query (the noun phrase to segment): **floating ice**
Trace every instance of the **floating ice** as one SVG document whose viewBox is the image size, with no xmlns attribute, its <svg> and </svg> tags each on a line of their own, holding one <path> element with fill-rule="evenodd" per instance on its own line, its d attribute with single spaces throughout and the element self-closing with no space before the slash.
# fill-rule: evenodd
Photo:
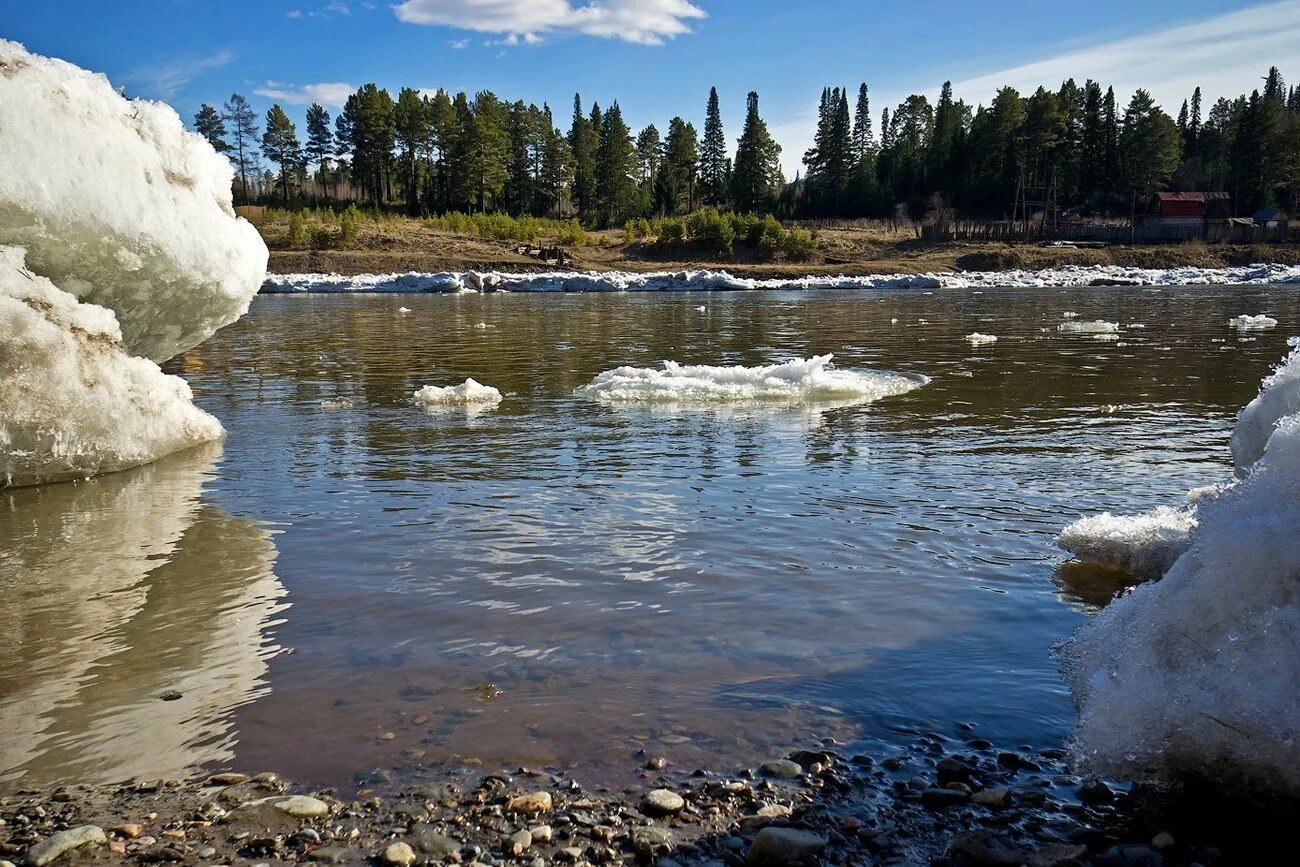
<svg viewBox="0 0 1300 867">
<path fill-rule="evenodd" d="M 1122 570 L 1138 578 L 1146 579 L 1157 578 L 1164 574 L 1186 548 L 1190 534 L 1197 524 L 1195 510 L 1160 507 L 1150 512 L 1137 515 L 1115 515 L 1107 512 L 1081 519 L 1065 527 L 1058 538 L 1059 546 L 1081 560 Z"/>
<path fill-rule="evenodd" d="M 1080 709 L 1076 749 L 1092 769 L 1137 778 L 1209 780 L 1221 791 L 1300 797 L 1300 582 L 1300 544 L 1300 405 L 1296 401 L 1296 383 L 1300 378 L 1300 351 L 1293 351 L 1239 418 L 1233 438 L 1240 480 L 1233 485 L 1194 491 L 1194 527 L 1171 511 L 1162 519 L 1148 515 L 1144 532 L 1112 526 L 1112 533 L 1095 533 L 1090 544 L 1101 549 L 1107 537 L 1117 543 L 1106 556 L 1147 558 L 1151 568 L 1183 548 L 1161 580 L 1139 586 L 1130 596 L 1113 602 L 1063 647 L 1062 668 Z M 1187 526 L 1186 539 L 1176 537 Z"/>
<path fill-rule="evenodd" d="M 482 385 L 472 378 L 468 378 L 459 386 L 425 386 L 415 392 L 413 396 L 416 401 L 427 406 L 446 405 L 495 404 L 502 400 L 502 393 L 494 387 Z"/>
<path fill-rule="evenodd" d="M 411 309 L 404 306 L 400 306 L 398 310 L 399 313 L 404 314 L 412 312 Z"/>
<path fill-rule="evenodd" d="M 232 168 L 201 136 L 187 132 L 176 113 L 161 103 L 125 100 L 104 78 L 63 62 L 30 54 L 19 44 L 0 39 L 0 243 L 5 249 L 0 259 L 0 387 L 4 411 L 0 421 L 0 485 L 38 483 L 126 468 L 222 435 L 219 422 L 192 406 L 185 381 L 161 374 L 155 363 L 197 344 L 243 314 L 264 277 L 268 252 L 253 226 L 235 217 L 231 204 Z"/>
<path fill-rule="evenodd" d="M 966 340 L 974 346 L 997 342 L 998 338 L 994 335 L 983 334 L 978 332 L 974 332 L 966 336 Z"/>
<path fill-rule="evenodd" d="M 1242 331 L 1271 329 L 1278 325 L 1278 320 L 1263 314 L 1255 315 L 1243 314 L 1228 320 L 1228 325 Z"/>
<path fill-rule="evenodd" d="M 198 344 L 243 314 L 264 277 L 268 253 L 253 225 L 235 217 L 231 205 L 232 168 L 201 136 L 186 131 L 175 111 L 163 104 L 122 98 L 105 78 L 64 62 L 31 54 L 18 44 L 0 39 L 0 154 L 4 155 L 0 181 L 0 243 L 27 248 L 27 267 L 82 301 L 109 308 L 116 313 L 127 352 L 161 361 Z"/>
<path fill-rule="evenodd" d="M 47 483 L 129 468 L 197 444 L 222 438 L 221 423 L 192 404 L 191 391 L 184 379 L 164 374 L 154 362 L 129 355 L 122 347 L 120 330 L 112 310 L 80 302 L 47 280 L 24 269 L 22 248 L 0 246 L 0 416 L 0 486 Z"/>
<path fill-rule="evenodd" d="M 301 274 L 269 275 L 261 290 L 268 293 L 318 292 L 475 292 L 481 287 L 498 290 L 544 292 L 751 290 L 756 289 L 918 289 L 922 290 L 1011 287 L 1063 287 L 1114 284 L 1118 285 L 1275 284 L 1300 283 L 1300 266 L 1257 264 L 1219 269 L 1188 268 L 1144 269 L 1115 266 L 1076 266 L 1036 271 L 1015 270 L 980 272 L 845 276 L 809 276 L 789 278 L 752 279 L 733 276 L 725 271 L 629 272 L 464 272 L 343 275 Z"/>
<path fill-rule="evenodd" d="M 1093 321 L 1069 321 L 1061 323 L 1057 327 L 1058 332 L 1069 333 L 1109 334 L 1118 332 L 1120 328 L 1119 324 L 1102 320 Z"/>
<path fill-rule="evenodd" d="M 1067 311 L 1062 314 L 1063 319 L 1073 319 L 1078 317 L 1079 315 L 1076 311 Z"/>
<path fill-rule="evenodd" d="M 847 401 L 855 403 L 868 402 L 906 393 L 929 382 L 928 377 L 884 371 L 838 369 L 831 365 L 832 354 L 754 367 L 734 366 L 685 365 L 665 360 L 663 369 L 622 367 L 599 374 L 587 385 L 576 389 L 575 394 L 608 403 L 648 403 L 705 404 L 729 403 Z"/>
</svg>

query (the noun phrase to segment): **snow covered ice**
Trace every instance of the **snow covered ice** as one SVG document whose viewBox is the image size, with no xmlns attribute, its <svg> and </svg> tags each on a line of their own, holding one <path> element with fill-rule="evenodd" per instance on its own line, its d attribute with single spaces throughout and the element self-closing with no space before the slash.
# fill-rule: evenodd
<svg viewBox="0 0 1300 867">
<path fill-rule="evenodd" d="M 454 386 L 440 386 L 427 385 L 416 391 L 413 396 L 415 401 L 426 406 L 453 405 L 481 405 L 498 403 L 504 398 L 497 388 L 483 385 L 472 378 L 467 378 L 464 383 Z"/>
<path fill-rule="evenodd" d="M 221 435 L 220 424 L 191 405 L 189 387 L 181 380 L 163 375 L 154 364 L 196 345 L 243 314 L 264 278 L 268 252 L 253 226 L 235 217 L 231 204 L 232 168 L 201 136 L 187 132 L 177 114 L 163 104 L 123 99 L 105 78 L 58 60 L 32 55 L 19 44 L 0 39 L 0 151 L 5 163 L 0 175 L 0 298 L 4 325 L 0 330 L 0 445 L 4 484 L 29 484 L 122 469 Z"/>
<path fill-rule="evenodd" d="M 1300 548 L 1294 541 L 1300 534 L 1300 350 L 1293 350 L 1239 417 L 1232 437 L 1239 482 L 1191 492 L 1188 510 L 1161 510 L 1134 518 L 1099 517 L 1075 523 L 1062 534 L 1061 544 L 1082 558 L 1128 566 L 1141 576 L 1158 573 L 1163 562 L 1172 561 L 1160 580 L 1144 584 L 1109 605 L 1062 648 L 1062 668 L 1080 711 L 1076 750 L 1095 770 L 1138 778 L 1207 780 L 1224 790 L 1300 796 L 1300 581 Z"/>
<path fill-rule="evenodd" d="M 1057 325 L 1057 331 L 1065 333 L 1110 334 L 1118 333 L 1120 327 L 1118 323 L 1101 320 L 1089 321 L 1070 320 Z"/>
<path fill-rule="evenodd" d="M 1263 314 L 1255 315 L 1243 314 L 1228 320 L 1228 325 L 1242 331 L 1270 329 L 1278 325 L 1278 320 Z"/>
<path fill-rule="evenodd" d="M 833 356 L 827 355 L 751 367 L 739 366 L 686 365 L 664 360 L 662 369 L 625 366 L 601 373 L 588 384 L 577 389 L 576 395 L 608 403 L 693 404 L 832 401 L 869 402 L 906 393 L 929 382 L 928 377 L 886 371 L 839 369 L 831 364 Z"/>
<path fill-rule="evenodd" d="M 518 292 L 682 291 L 728 291 L 762 289 L 796 290 L 819 289 L 915 289 L 921 290 L 1012 287 L 1064 287 L 1104 285 L 1110 282 L 1127 285 L 1268 284 L 1300 283 L 1300 266 L 1260 264 L 1217 269 L 1198 268 L 1144 269 L 1119 266 L 1074 266 L 1038 271 L 1015 270 L 982 272 L 848 276 L 813 276 L 761 279 L 736 277 L 725 271 L 703 270 L 641 273 L 621 272 L 417 272 L 347 276 L 336 274 L 295 274 L 269 275 L 261 291 L 271 293 L 325 292 L 444 293 L 508 290 Z"/>
<path fill-rule="evenodd" d="M 994 335 L 983 334 L 978 332 L 974 332 L 966 336 L 966 340 L 975 346 L 997 342 L 998 338 Z"/>
</svg>

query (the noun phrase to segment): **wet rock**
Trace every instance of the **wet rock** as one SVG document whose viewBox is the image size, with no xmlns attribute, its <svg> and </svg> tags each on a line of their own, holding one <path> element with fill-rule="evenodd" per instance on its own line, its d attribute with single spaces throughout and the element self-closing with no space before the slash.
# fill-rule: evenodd
<svg viewBox="0 0 1300 867">
<path fill-rule="evenodd" d="M 1151 844 L 1154 848 L 1161 850 L 1171 848 L 1175 845 L 1175 839 L 1172 834 L 1165 832 L 1160 832 L 1153 837 Z"/>
<path fill-rule="evenodd" d="M 54 862 L 64 854 L 85 846 L 98 846 L 107 842 L 106 834 L 99 826 L 87 825 L 58 832 L 30 848 L 25 856 L 28 864 L 38 867 Z"/>
<path fill-rule="evenodd" d="M 939 761 L 936 767 L 937 779 L 942 786 L 955 782 L 968 783 L 974 769 L 965 761 L 956 757 L 948 757 Z"/>
<path fill-rule="evenodd" d="M 142 835 L 144 828 L 142 825 L 134 823 L 126 823 L 117 826 L 111 829 L 115 834 L 126 839 L 136 839 Z"/>
<path fill-rule="evenodd" d="M 425 824 L 419 824 L 414 827 L 409 837 L 413 846 L 422 853 L 440 859 L 459 853 L 461 849 L 461 843 L 435 830 L 432 826 Z"/>
<path fill-rule="evenodd" d="M 971 802 L 977 805 L 995 809 L 1002 808 L 1009 803 L 1010 794 L 1008 789 L 1004 787 L 993 787 L 974 793 L 971 797 Z"/>
<path fill-rule="evenodd" d="M 364 856 L 360 850 L 348 847 L 327 845 L 315 849 L 307 856 L 309 860 L 325 864 L 341 864 L 354 863 L 364 860 Z"/>
<path fill-rule="evenodd" d="M 921 792 L 921 800 L 923 805 L 930 809 L 942 809 L 967 803 L 970 796 L 965 792 L 954 789 L 931 787 Z"/>
<path fill-rule="evenodd" d="M 249 780 L 248 775 L 232 772 L 214 774 L 208 779 L 209 784 L 216 786 L 227 786 L 240 784 Z"/>
<path fill-rule="evenodd" d="M 664 770 L 667 766 L 667 760 L 661 756 L 653 756 L 647 760 L 645 767 L 650 770 Z"/>
<path fill-rule="evenodd" d="M 1110 848 L 1095 858 L 1092 863 L 1098 867 L 1164 867 L 1164 857 L 1153 847 L 1145 845 L 1121 845 Z"/>
<path fill-rule="evenodd" d="M 391 844 L 384 849 L 381 857 L 383 862 L 401 867 L 409 867 L 416 859 L 416 854 L 409 844 L 400 841 Z"/>
<path fill-rule="evenodd" d="M 1028 867 L 1073 867 L 1084 859 L 1087 854 L 1087 847 L 1081 844 L 1073 843 L 1052 843 L 1041 847 L 1030 854 L 1025 862 Z"/>
<path fill-rule="evenodd" d="M 756 815 L 765 819 L 788 818 L 792 811 L 790 807 L 782 804 L 766 804 L 758 809 Z"/>
<path fill-rule="evenodd" d="M 796 763 L 805 769 L 810 769 L 814 764 L 828 767 L 834 762 L 835 754 L 824 751 L 798 750 L 789 754 L 788 759 Z"/>
<path fill-rule="evenodd" d="M 292 817 L 302 819 L 320 818 L 328 815 L 330 811 L 329 805 L 324 801 L 308 796 L 297 795 L 278 799 L 270 802 L 275 809 Z"/>
<path fill-rule="evenodd" d="M 803 773 L 803 767 L 796 762 L 786 759 L 780 759 L 764 763 L 760 768 L 760 772 L 765 776 L 782 779 L 796 779 Z"/>
<path fill-rule="evenodd" d="M 543 844 L 551 842 L 553 838 L 553 830 L 551 826 L 547 825 L 539 825 L 529 829 L 532 840 L 535 844 Z"/>
<path fill-rule="evenodd" d="M 655 815 L 674 815 L 682 811 L 685 806 L 685 800 L 675 792 L 665 789 L 654 789 L 644 795 L 641 806 L 645 812 Z"/>
<path fill-rule="evenodd" d="M 643 826 L 632 829 L 631 838 L 634 850 L 647 859 L 668 848 L 671 843 L 671 834 L 668 829 L 658 826 Z"/>
<path fill-rule="evenodd" d="M 583 851 L 579 846 L 561 847 L 557 852 L 557 856 L 560 860 L 570 862 L 577 862 L 583 859 Z"/>
<path fill-rule="evenodd" d="M 1111 803 L 1114 799 L 1114 795 L 1110 788 L 1102 781 L 1090 778 L 1078 787 L 1077 795 L 1081 803 L 1091 806 Z"/>
<path fill-rule="evenodd" d="M 533 844 L 531 832 L 526 829 L 522 829 L 508 836 L 504 842 L 503 846 L 505 853 L 515 856 L 521 855 L 526 850 L 530 848 Z"/>
<path fill-rule="evenodd" d="M 780 865 L 800 862 L 817 856 L 828 844 L 828 839 L 813 833 L 793 828 L 779 827 L 768 827 L 761 830 L 755 838 L 748 851 L 747 860 L 750 865 Z"/>
<path fill-rule="evenodd" d="M 1026 854 L 1023 849 L 1007 836 L 991 831 L 984 830 L 968 833 L 954 840 L 948 847 L 945 854 L 950 858 L 961 858 L 978 865 L 1020 865 L 1026 862 Z"/>
<path fill-rule="evenodd" d="M 1000 752 L 997 757 L 998 764 L 1007 769 L 1013 771 L 1037 771 L 1041 770 L 1041 766 L 1036 762 L 1017 753 L 1011 752 Z"/>
<path fill-rule="evenodd" d="M 520 814 L 534 814 L 547 812 L 552 809 L 553 800 L 551 794 L 545 791 L 540 791 L 514 796 L 509 799 L 505 808 L 507 813 Z"/>
</svg>

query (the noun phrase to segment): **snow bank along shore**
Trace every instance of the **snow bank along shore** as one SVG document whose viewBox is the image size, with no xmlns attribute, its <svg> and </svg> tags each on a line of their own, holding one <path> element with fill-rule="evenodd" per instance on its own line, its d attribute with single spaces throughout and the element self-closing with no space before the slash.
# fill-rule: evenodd
<svg viewBox="0 0 1300 867">
<path fill-rule="evenodd" d="M 1116 266 L 1075 266 L 1039 271 L 1016 270 L 951 274 L 907 274 L 860 276 L 811 276 L 795 278 L 754 279 L 735 277 L 724 271 L 631 272 L 550 272 L 528 273 L 494 272 L 459 272 L 344 275 L 332 274 L 269 274 L 260 291 L 273 294 L 308 293 L 452 293 L 502 291 L 553 292 L 749 290 L 760 289 L 949 289 L 1007 287 L 1071 287 L 1095 285 L 1176 285 L 1300 283 L 1300 266 L 1266 265 L 1261 264 L 1220 269 L 1191 268 L 1145 269 Z"/>
<path fill-rule="evenodd" d="M 1140 578 L 1158 578 L 1108 605 L 1062 649 L 1063 671 L 1079 706 L 1078 751 L 1096 770 L 1139 778 L 1207 779 L 1221 788 L 1255 794 L 1276 793 L 1300 798 L 1300 544 L 1300 353 L 1296 348 L 1264 382 L 1260 393 L 1238 416 L 1231 442 L 1238 481 L 1193 491 L 1185 508 L 1163 508 L 1138 516 L 1099 515 L 1076 522 L 1061 532 L 1060 545 L 1081 559 L 1127 569 Z"/>
<path fill-rule="evenodd" d="M 685 365 L 672 361 L 663 361 L 663 369 L 623 366 L 597 375 L 590 383 L 575 390 L 575 394 L 609 404 L 692 404 L 841 401 L 863 403 L 903 394 L 929 383 L 928 377 L 887 371 L 840 369 L 832 366 L 830 354 L 775 364 L 750 367 L 735 366 Z"/>
<path fill-rule="evenodd" d="M 163 374 L 155 364 L 196 345 L 242 315 L 264 279 L 268 251 L 253 226 L 235 216 L 231 204 L 232 168 L 201 136 L 187 132 L 176 112 L 162 104 L 122 98 L 105 78 L 58 60 L 32 55 L 19 44 L 0 39 L 0 292 L 0 486 L 42 483 L 126 468 L 223 435 L 220 422 L 193 406 L 186 382 Z"/>
</svg>

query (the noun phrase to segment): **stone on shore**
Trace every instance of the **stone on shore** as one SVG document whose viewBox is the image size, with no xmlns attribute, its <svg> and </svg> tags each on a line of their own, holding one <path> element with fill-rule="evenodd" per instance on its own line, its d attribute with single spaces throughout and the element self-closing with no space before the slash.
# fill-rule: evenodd
<svg viewBox="0 0 1300 867">
<path fill-rule="evenodd" d="M 517 814 L 532 814 L 548 812 L 552 809 L 552 797 L 550 793 L 545 791 L 540 791 L 511 797 L 506 804 L 506 812 Z"/>
<path fill-rule="evenodd" d="M 782 779 L 796 779 L 803 773 L 803 767 L 796 762 L 785 758 L 764 763 L 760 768 L 761 773 L 767 776 Z"/>
<path fill-rule="evenodd" d="M 297 795 L 275 800 L 270 803 L 274 808 L 292 817 L 301 819 L 320 818 L 328 815 L 330 811 L 329 804 L 314 797 Z"/>
<path fill-rule="evenodd" d="M 679 794 L 666 789 L 656 789 L 646 793 L 642 802 L 642 807 L 645 812 L 657 815 L 674 815 L 682 811 L 687 803 Z"/>
<path fill-rule="evenodd" d="M 400 841 L 391 844 L 385 848 L 382 854 L 382 859 L 385 863 L 395 865 L 399 867 L 409 867 L 416 859 L 416 854 L 409 844 Z"/>
<path fill-rule="evenodd" d="M 92 825 L 86 825 L 58 832 L 45 840 L 31 847 L 28 851 L 26 857 L 27 862 L 34 867 L 42 867 L 53 862 L 66 853 L 84 846 L 105 844 L 108 840 L 102 828 Z"/>
<path fill-rule="evenodd" d="M 747 858 L 748 863 L 754 865 L 780 865 L 800 862 L 817 855 L 829 844 L 827 839 L 811 832 L 787 827 L 766 827 L 758 833 L 750 847 Z"/>
<path fill-rule="evenodd" d="M 984 830 L 968 833 L 954 840 L 948 847 L 945 853 L 946 857 L 964 859 L 977 865 L 987 865 L 991 867 L 1019 865 L 1026 863 L 1026 852 L 1007 836 L 991 831 Z"/>
</svg>

